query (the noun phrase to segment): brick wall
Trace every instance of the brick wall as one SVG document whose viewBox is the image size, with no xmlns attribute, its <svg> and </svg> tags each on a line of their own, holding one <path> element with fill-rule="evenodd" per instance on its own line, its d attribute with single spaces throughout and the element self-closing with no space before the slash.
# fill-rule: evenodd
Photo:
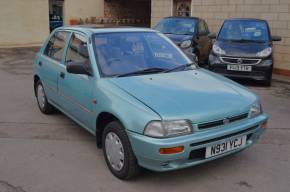
<svg viewBox="0 0 290 192">
<path fill-rule="evenodd" d="M 172 0 L 152 0 L 151 5 L 151 26 L 155 26 L 160 20 L 162 18 L 167 16 L 171 16 L 172 12 Z"/>
<path fill-rule="evenodd" d="M 282 36 L 282 41 L 275 44 L 275 68 L 286 69 L 290 70 L 290 0 L 192 0 L 192 16 L 196 16 L 204 18 L 207 22 L 212 32 L 217 32 L 222 23 L 224 19 L 235 17 L 259 18 L 268 20 L 273 35 L 278 35 Z M 152 0 L 152 6 L 154 3 L 157 7 L 152 7 L 152 25 L 157 23 L 162 17 L 171 15 L 171 6 L 172 0 Z"/>
</svg>

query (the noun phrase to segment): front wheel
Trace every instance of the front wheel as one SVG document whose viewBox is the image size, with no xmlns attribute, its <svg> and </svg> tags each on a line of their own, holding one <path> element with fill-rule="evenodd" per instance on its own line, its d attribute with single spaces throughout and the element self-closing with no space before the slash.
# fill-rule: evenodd
<svg viewBox="0 0 290 192">
<path fill-rule="evenodd" d="M 36 83 L 35 88 L 35 90 L 38 106 L 41 112 L 45 114 L 50 114 L 54 112 L 55 110 L 55 109 L 52 105 L 48 103 L 46 95 L 42 84 L 40 80 Z"/>
<path fill-rule="evenodd" d="M 263 85 L 267 87 L 270 87 L 272 82 L 272 74 L 271 74 L 269 75 L 268 75 L 266 79 L 262 81 Z"/>
<path fill-rule="evenodd" d="M 133 152 L 126 132 L 122 125 L 117 121 L 113 121 L 106 126 L 103 132 L 102 139 L 103 152 L 105 157 L 106 163 L 112 174 L 121 179 L 128 180 L 138 175 L 140 171 L 140 168 L 137 162 L 137 160 Z"/>
</svg>

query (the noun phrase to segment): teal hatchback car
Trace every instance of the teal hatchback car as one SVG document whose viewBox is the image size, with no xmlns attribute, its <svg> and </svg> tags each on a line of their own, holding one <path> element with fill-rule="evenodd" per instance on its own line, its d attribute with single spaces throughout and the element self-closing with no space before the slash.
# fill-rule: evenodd
<svg viewBox="0 0 290 192">
<path fill-rule="evenodd" d="M 39 108 L 44 114 L 50 114 L 56 109 L 61 111 L 95 136 L 97 146 L 103 149 L 105 159 L 108 167 L 115 176 L 121 179 L 130 179 L 138 174 L 141 167 L 156 171 L 166 171 L 184 168 L 207 162 L 242 150 L 250 146 L 257 141 L 265 129 L 268 117 L 262 110 L 259 98 L 253 93 L 244 87 L 222 76 L 200 68 L 189 60 L 179 48 L 164 35 L 151 29 L 133 28 L 61 27 L 54 31 L 37 54 L 34 67 L 34 88 Z"/>
</svg>

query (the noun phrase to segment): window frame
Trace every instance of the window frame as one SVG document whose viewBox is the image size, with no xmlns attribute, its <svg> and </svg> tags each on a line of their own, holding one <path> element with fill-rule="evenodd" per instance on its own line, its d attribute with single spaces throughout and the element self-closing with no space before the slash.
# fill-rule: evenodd
<svg viewBox="0 0 290 192">
<path fill-rule="evenodd" d="M 47 40 L 45 44 L 45 46 L 43 46 L 42 55 L 51 60 L 60 64 L 64 64 L 64 58 L 66 54 L 67 45 L 69 38 L 70 40 L 71 35 L 71 31 L 65 30 L 58 30 L 52 33 L 51 34 Z M 54 38 L 55 34 L 60 33 L 58 32 L 63 32 L 67 33 L 67 36 L 64 42 L 63 52 L 60 60 L 58 60 L 46 54 L 45 53 L 46 50 L 48 45 L 52 38 Z"/>
<path fill-rule="evenodd" d="M 65 54 L 63 60 L 63 65 L 66 66 L 67 64 L 66 60 L 67 58 L 68 53 L 74 34 L 77 34 L 85 38 L 86 39 L 88 55 L 89 57 L 89 66 L 91 74 L 90 76 L 94 76 L 93 64 L 91 63 L 93 62 L 91 54 L 89 50 L 89 45 L 91 40 L 90 39 L 87 35 L 81 32 L 77 31 L 70 31 L 71 34 L 70 35 L 67 41 L 65 52 Z"/>
</svg>

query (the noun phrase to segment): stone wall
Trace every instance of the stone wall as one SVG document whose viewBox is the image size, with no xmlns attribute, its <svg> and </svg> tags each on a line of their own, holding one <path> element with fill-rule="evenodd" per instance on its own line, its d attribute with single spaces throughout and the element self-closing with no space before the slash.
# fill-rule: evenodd
<svg viewBox="0 0 290 192">
<path fill-rule="evenodd" d="M 119 19 L 117 20 L 124 19 L 131 19 L 142 20 L 142 23 L 146 23 L 144 24 L 150 26 L 150 18 L 151 16 L 150 11 L 151 7 L 150 0 L 104 0 L 104 17 L 105 17 L 109 19 Z"/>
<path fill-rule="evenodd" d="M 268 20 L 273 35 L 278 35 L 282 36 L 282 41 L 275 43 L 275 68 L 286 69 L 290 70 L 290 0 L 192 0 L 192 16 L 196 16 L 204 18 L 207 22 L 212 32 L 217 32 L 222 23 L 224 19 L 236 17 L 245 18 L 259 18 Z M 152 25 L 154 25 L 162 18 L 166 16 L 170 16 L 172 13 L 172 0 L 152 0 Z"/>
</svg>

